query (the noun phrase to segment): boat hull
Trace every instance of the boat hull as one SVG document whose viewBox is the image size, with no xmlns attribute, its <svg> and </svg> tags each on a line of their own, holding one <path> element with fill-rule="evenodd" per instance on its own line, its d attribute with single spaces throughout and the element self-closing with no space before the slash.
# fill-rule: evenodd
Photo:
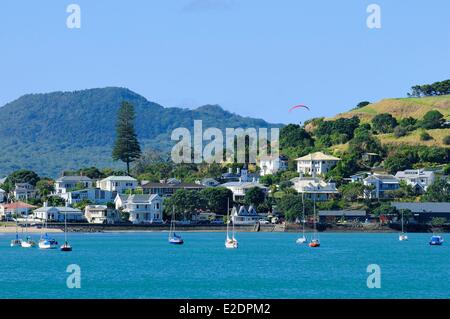
<svg viewBox="0 0 450 319">
<path fill-rule="evenodd" d="M 64 252 L 68 252 L 72 251 L 72 247 L 68 245 L 64 245 L 60 247 L 60 250 Z"/>
<path fill-rule="evenodd" d="M 400 235 L 399 237 L 399 241 L 407 241 L 408 240 L 408 236 L 406 235 Z"/>
<path fill-rule="evenodd" d="M 22 242 L 21 245 L 22 248 L 31 248 L 36 247 L 36 243 L 35 242 L 31 242 L 25 241 L 26 242 Z"/>
<path fill-rule="evenodd" d="M 232 241 L 225 241 L 225 247 L 228 249 L 234 249 L 238 248 L 238 242 L 236 241 L 230 240 Z"/>
<path fill-rule="evenodd" d="M 11 247 L 21 247 L 22 243 L 22 241 L 20 240 L 12 240 L 10 244 Z"/>
<path fill-rule="evenodd" d="M 299 237 L 296 241 L 297 244 L 303 244 L 307 242 L 307 238 L 305 237 L 301 237 L 300 239 Z"/>
<path fill-rule="evenodd" d="M 48 241 L 44 242 L 39 242 L 38 246 L 39 246 L 40 249 L 54 249 L 58 248 L 57 243 L 53 242 L 49 242 Z"/>
<path fill-rule="evenodd" d="M 169 239 L 169 243 L 175 245 L 180 245 L 184 244 L 184 241 L 182 239 L 176 238 L 171 238 L 173 239 Z"/>
</svg>

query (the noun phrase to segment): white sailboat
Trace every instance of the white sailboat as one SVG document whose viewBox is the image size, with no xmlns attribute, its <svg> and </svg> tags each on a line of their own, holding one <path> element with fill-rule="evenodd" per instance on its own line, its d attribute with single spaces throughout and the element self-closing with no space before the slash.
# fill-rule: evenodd
<svg viewBox="0 0 450 319">
<path fill-rule="evenodd" d="M 238 248 L 238 242 L 236 238 L 235 237 L 235 227 L 233 222 L 232 229 L 232 236 L 230 239 L 229 232 L 229 226 L 230 222 L 232 222 L 230 217 L 229 210 L 229 201 L 228 199 L 227 206 L 227 225 L 226 236 L 225 247 L 229 249 L 234 249 Z"/>
<path fill-rule="evenodd" d="M 307 242 L 307 239 L 305 233 L 305 221 L 306 223 L 305 216 L 305 211 L 304 198 L 304 194 L 302 193 L 302 229 L 302 236 L 297 239 L 296 242 L 298 244 L 303 244 Z"/>
<path fill-rule="evenodd" d="M 72 251 L 72 246 L 68 243 L 67 238 L 67 211 L 65 214 L 65 229 L 64 227 L 65 240 L 64 244 L 60 247 L 60 250 L 63 251 L 67 252 Z"/>
<path fill-rule="evenodd" d="M 18 228 L 18 222 L 16 217 L 16 234 L 15 239 L 11 240 L 10 246 L 13 247 L 20 247 L 22 243 L 22 241 L 23 240 L 19 239 Z"/>
<path fill-rule="evenodd" d="M 38 245 L 40 249 L 54 249 L 58 247 L 58 242 L 54 239 L 49 237 L 47 233 L 45 231 L 47 228 L 47 220 L 46 218 L 45 222 L 46 223 L 42 222 L 42 227 L 43 231 L 42 231 L 40 240 L 39 241 Z"/>
<path fill-rule="evenodd" d="M 175 231 L 176 218 L 175 217 L 175 208 L 173 208 L 173 212 L 170 225 L 169 235 L 168 240 L 170 244 L 180 245 L 184 243 L 184 242 L 180 235 L 176 234 Z"/>
<path fill-rule="evenodd" d="M 404 241 L 408 240 L 408 237 L 404 231 L 404 223 L 403 210 L 402 213 L 401 221 L 402 227 L 402 231 L 400 235 L 399 236 L 399 241 Z"/>
<path fill-rule="evenodd" d="M 25 239 L 21 240 L 21 247 L 24 248 L 30 248 L 35 247 L 37 246 L 35 241 L 29 236 L 28 231 L 28 209 L 26 212 L 26 217 L 25 232 L 26 236 Z"/>
<path fill-rule="evenodd" d="M 313 208 L 314 214 L 313 220 L 314 228 L 314 232 L 311 240 L 309 244 L 310 247 L 315 248 L 320 247 L 320 242 L 318 236 L 316 224 L 316 211 L 315 198 L 314 201 L 314 210 Z"/>
</svg>

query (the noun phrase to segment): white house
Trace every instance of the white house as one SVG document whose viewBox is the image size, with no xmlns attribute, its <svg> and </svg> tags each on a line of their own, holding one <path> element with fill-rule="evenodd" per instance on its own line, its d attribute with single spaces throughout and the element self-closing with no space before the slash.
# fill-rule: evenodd
<svg viewBox="0 0 450 319">
<path fill-rule="evenodd" d="M 339 193 L 334 183 L 327 182 L 319 178 L 315 177 L 298 177 L 290 180 L 293 184 L 293 187 L 298 193 L 303 194 L 305 199 L 309 199 L 319 201 L 324 201 L 328 200 L 334 196 Z"/>
<path fill-rule="evenodd" d="M 319 152 L 315 152 L 302 157 L 296 159 L 297 163 L 297 171 L 302 174 L 314 176 L 312 175 L 320 175 L 325 174 L 333 168 L 340 160 L 339 158 Z"/>
<path fill-rule="evenodd" d="M 54 187 L 55 189 L 54 194 L 58 195 L 60 194 L 64 194 L 74 189 L 79 187 L 82 188 L 90 188 L 93 186 L 93 182 L 89 177 L 85 176 L 62 176 L 55 181 Z"/>
<path fill-rule="evenodd" d="M 84 200 L 88 200 L 92 203 L 97 204 L 105 204 L 114 202 L 116 196 L 116 192 L 109 191 L 103 190 L 96 188 L 90 188 L 86 189 L 71 191 L 58 195 L 62 198 L 70 205 L 74 205 L 72 204 L 78 203 Z"/>
<path fill-rule="evenodd" d="M 85 208 L 85 217 L 89 223 L 98 224 L 114 224 L 120 222 L 120 215 L 118 211 L 114 209 L 109 208 L 105 205 L 87 205 Z"/>
<path fill-rule="evenodd" d="M 363 184 L 367 186 L 372 186 L 373 190 L 365 193 L 363 198 L 369 198 L 374 199 L 372 198 L 382 199 L 389 198 L 388 194 L 387 192 L 399 189 L 399 180 L 392 175 L 388 174 L 372 174 L 363 179 Z"/>
<path fill-rule="evenodd" d="M 163 214 L 163 200 L 159 195 L 155 194 L 139 194 L 129 195 L 117 194 L 115 201 L 116 209 L 122 209 L 122 211 L 129 214 L 129 220 L 134 224 L 142 224 L 157 223 L 162 222 Z"/>
<path fill-rule="evenodd" d="M 33 214 L 35 219 L 39 219 L 43 221 L 47 220 L 50 221 L 60 222 L 64 222 L 66 217 L 68 222 L 84 222 L 85 218 L 83 212 L 78 209 L 70 207 L 53 207 L 45 206 L 34 210 Z"/>
<path fill-rule="evenodd" d="M 224 187 L 232 191 L 233 195 L 233 200 L 235 201 L 242 200 L 244 197 L 247 191 L 252 188 L 257 187 L 261 189 L 265 192 L 267 193 L 268 189 L 263 185 L 258 182 L 254 181 L 250 182 L 244 182 L 240 181 L 238 182 L 229 182 L 219 185 L 222 187 Z"/>
<path fill-rule="evenodd" d="M 35 188 L 34 186 L 28 183 L 16 183 L 13 191 L 13 195 L 16 200 L 24 200 L 34 198 L 36 197 L 36 193 Z"/>
<path fill-rule="evenodd" d="M 11 218 L 15 216 L 20 217 L 25 216 L 31 213 L 29 212 L 33 209 L 37 207 L 26 203 L 19 201 L 18 202 L 10 203 L 6 203 L 0 204 L 0 220 L 5 219 Z"/>
<path fill-rule="evenodd" d="M 405 181 L 407 184 L 412 186 L 413 188 L 418 187 L 425 191 L 435 180 L 435 176 L 434 172 L 430 171 L 425 171 L 421 169 L 416 170 L 410 169 L 411 170 L 399 171 L 396 173 L 395 177 L 401 181 Z"/>
<path fill-rule="evenodd" d="M 233 207 L 231 214 L 231 218 L 232 222 L 236 225 L 252 225 L 258 222 L 262 217 L 258 215 L 258 214 L 253 206 L 249 206 L 248 210 L 245 206 L 240 206 L 238 210 L 236 207 Z"/>
<path fill-rule="evenodd" d="M 120 194 L 125 193 L 129 190 L 133 190 L 137 188 L 138 184 L 138 180 L 134 178 L 129 176 L 110 176 L 106 178 L 99 181 L 98 186 L 101 190 L 109 191 L 112 192 L 116 192 Z"/>
<path fill-rule="evenodd" d="M 259 167 L 261 168 L 260 175 L 262 176 L 275 174 L 280 171 L 284 171 L 288 169 L 288 158 L 285 156 L 264 156 L 259 159 Z"/>
</svg>

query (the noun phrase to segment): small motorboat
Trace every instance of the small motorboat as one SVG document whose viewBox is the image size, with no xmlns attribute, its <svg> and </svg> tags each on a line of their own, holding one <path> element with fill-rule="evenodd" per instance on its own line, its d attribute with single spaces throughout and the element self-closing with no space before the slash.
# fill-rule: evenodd
<svg viewBox="0 0 450 319">
<path fill-rule="evenodd" d="M 405 234 L 403 233 L 399 235 L 399 241 L 406 241 L 408 240 L 408 236 Z"/>
<path fill-rule="evenodd" d="M 45 234 L 40 240 L 38 244 L 39 248 L 42 249 L 54 249 L 58 247 L 58 243 L 55 239 L 49 238 L 47 234 Z"/>
<path fill-rule="evenodd" d="M 72 251 L 72 248 L 68 242 L 65 242 L 60 248 L 61 251 L 68 252 Z"/>
<path fill-rule="evenodd" d="M 316 248 L 316 247 L 320 247 L 320 243 L 318 239 L 314 239 L 309 243 L 309 247 Z"/>
<path fill-rule="evenodd" d="M 172 244 L 180 245 L 184 243 L 183 239 L 178 235 L 176 233 L 172 233 L 174 234 L 170 237 L 169 238 L 169 243 Z"/>
<path fill-rule="evenodd" d="M 443 236 L 433 235 L 430 240 L 429 244 L 432 245 L 442 245 L 444 241 L 443 237 L 441 237 Z"/>
</svg>

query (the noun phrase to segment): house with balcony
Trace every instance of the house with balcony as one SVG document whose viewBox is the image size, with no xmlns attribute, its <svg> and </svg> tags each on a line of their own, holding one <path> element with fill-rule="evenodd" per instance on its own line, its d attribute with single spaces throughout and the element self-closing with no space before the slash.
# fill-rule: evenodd
<svg viewBox="0 0 450 319">
<path fill-rule="evenodd" d="M 112 191 L 104 190 L 97 188 L 86 188 L 88 189 L 75 190 L 60 194 L 59 197 L 63 198 L 67 203 L 67 204 L 72 205 L 84 201 L 88 201 L 94 204 L 102 204 L 113 203 L 115 199 L 117 193 Z"/>
<path fill-rule="evenodd" d="M 64 194 L 75 189 L 79 189 L 92 188 L 93 184 L 93 180 L 86 176 L 62 176 L 55 180 L 54 189 L 54 195 L 57 195 Z"/>
<path fill-rule="evenodd" d="M 115 201 L 115 205 L 116 209 L 129 214 L 129 221 L 135 224 L 142 224 L 161 223 L 163 220 L 163 201 L 162 197 L 157 194 L 132 194 L 134 195 L 117 194 Z"/>
<path fill-rule="evenodd" d="M 257 165 L 261 168 L 260 175 L 262 176 L 275 174 L 281 171 L 284 171 L 288 169 L 288 159 L 286 156 L 280 155 L 282 156 L 263 156 L 259 158 L 259 165 Z"/>
<path fill-rule="evenodd" d="M 84 215 L 86 219 L 89 223 L 96 224 L 115 224 L 121 222 L 120 214 L 116 209 L 109 208 L 105 205 L 87 205 L 85 208 Z"/>
<path fill-rule="evenodd" d="M 373 190 L 366 191 L 363 198 L 376 199 L 389 199 L 389 191 L 398 190 L 400 186 L 399 181 L 395 176 L 388 174 L 371 174 L 362 181 L 365 186 L 370 186 Z"/>
<path fill-rule="evenodd" d="M 300 174 L 312 176 L 320 175 L 324 175 L 337 165 L 340 160 L 339 158 L 329 155 L 325 154 L 322 152 L 315 152 L 302 157 L 296 159 L 297 165 L 297 170 Z"/>
<path fill-rule="evenodd" d="M 257 187 L 261 189 L 267 194 L 268 190 L 268 188 L 258 182 L 258 181 L 254 180 L 250 182 L 236 181 L 238 182 L 229 182 L 219 185 L 222 187 L 224 187 L 232 191 L 233 195 L 233 201 L 242 201 L 244 198 L 247 191 L 255 187 Z"/>
<path fill-rule="evenodd" d="M 434 172 L 421 169 L 413 170 L 415 169 L 411 169 L 403 171 L 398 171 L 395 176 L 399 181 L 405 181 L 409 185 L 411 185 L 414 189 L 420 193 L 422 193 L 427 190 L 427 188 L 435 181 L 435 176 Z"/>
<path fill-rule="evenodd" d="M 307 199 L 319 201 L 326 201 L 336 196 L 338 193 L 335 183 L 327 182 L 320 178 L 316 177 L 307 177 L 301 176 L 296 178 L 290 179 L 294 186 L 292 186 L 299 194 L 303 194 L 304 198 Z"/>
<path fill-rule="evenodd" d="M 256 210 L 253 206 L 249 206 L 248 208 L 243 205 L 239 207 L 234 206 L 231 213 L 231 218 L 232 222 L 236 225 L 253 225 L 257 223 L 263 217 L 258 214 Z"/>
<path fill-rule="evenodd" d="M 29 199 L 37 197 L 36 196 L 36 191 L 34 186 L 28 183 L 16 183 L 14 188 L 12 192 L 13 195 L 16 200 L 25 200 Z"/>
<path fill-rule="evenodd" d="M 102 190 L 110 192 L 115 192 L 121 194 L 134 190 L 138 187 L 138 180 L 130 176 L 110 176 L 106 178 L 99 181 L 97 186 Z"/>
</svg>

